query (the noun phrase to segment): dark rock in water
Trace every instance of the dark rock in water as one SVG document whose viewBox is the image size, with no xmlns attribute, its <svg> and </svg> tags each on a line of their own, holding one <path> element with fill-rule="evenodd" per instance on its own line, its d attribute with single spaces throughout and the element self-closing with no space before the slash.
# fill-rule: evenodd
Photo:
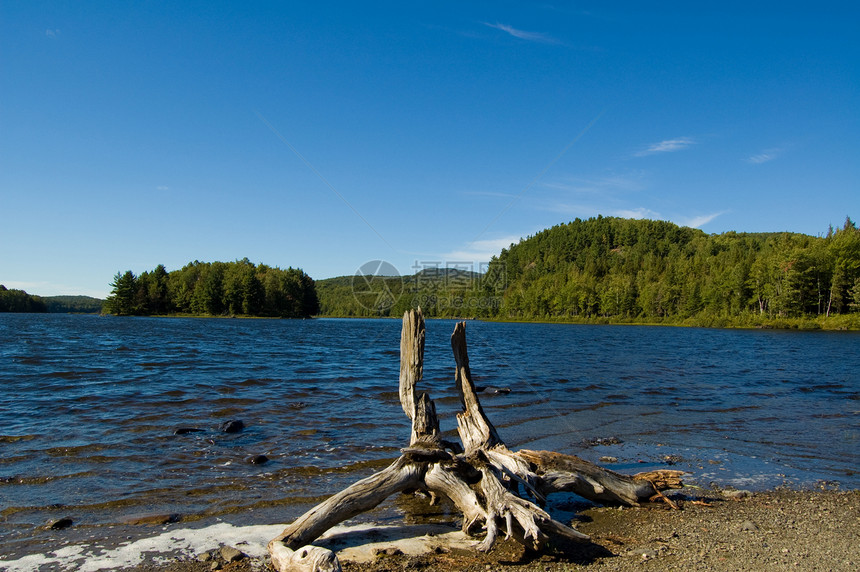
<svg viewBox="0 0 860 572">
<path fill-rule="evenodd" d="M 48 522 L 45 526 L 46 529 L 55 530 L 60 530 L 71 527 L 73 524 L 73 520 L 69 517 L 64 517 L 59 519 Z"/>
<path fill-rule="evenodd" d="M 288 407 L 292 409 L 301 409 L 306 408 L 309 404 L 305 402 L 293 402 L 288 404 Z"/>
<path fill-rule="evenodd" d="M 493 386 L 475 386 L 475 391 L 478 393 L 482 393 L 492 395 L 507 394 L 511 392 L 511 388 L 504 388 Z"/>
<path fill-rule="evenodd" d="M 241 431 L 245 426 L 242 420 L 230 420 L 221 424 L 220 431 L 227 433 L 236 433 Z"/>
<path fill-rule="evenodd" d="M 174 435 L 181 435 L 198 432 L 202 432 L 204 430 L 199 428 L 193 427 L 179 427 L 174 430 Z"/>
<path fill-rule="evenodd" d="M 248 461 L 251 464 L 259 465 L 264 464 L 270 460 L 266 455 L 256 455 L 249 458 Z"/>
</svg>

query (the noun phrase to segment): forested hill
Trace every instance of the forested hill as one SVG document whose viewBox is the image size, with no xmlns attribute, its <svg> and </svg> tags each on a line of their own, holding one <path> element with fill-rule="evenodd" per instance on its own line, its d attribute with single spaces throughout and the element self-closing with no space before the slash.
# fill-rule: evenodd
<svg viewBox="0 0 860 572">
<path fill-rule="evenodd" d="M 162 264 L 151 271 L 146 271 L 136 276 L 129 270 L 114 277 L 111 294 L 105 302 L 104 311 L 117 315 L 148 315 L 181 314 L 223 316 L 235 315 L 292 318 L 310 317 L 319 313 L 319 304 L 316 294 L 314 281 L 300 269 L 282 269 L 261 264 L 255 265 L 246 258 L 236 262 L 191 262 L 179 270 L 168 272 Z"/>
<path fill-rule="evenodd" d="M 51 313 L 101 313 L 104 300 L 97 298 L 85 296 L 60 295 L 62 296 L 47 296 L 42 298 L 47 306 L 47 311 Z"/>
<path fill-rule="evenodd" d="M 698 318 L 699 323 L 711 318 L 735 319 L 746 316 L 792 317 L 836 315 L 860 311 L 860 232 L 849 218 L 841 229 L 827 231 L 827 236 L 817 237 L 792 233 L 727 233 L 716 235 L 662 221 L 599 217 L 555 226 L 513 245 L 491 261 L 488 272 L 505 276 L 505 289 L 494 317 L 506 319 L 535 319 L 607 317 L 612 318 Z"/>
</svg>

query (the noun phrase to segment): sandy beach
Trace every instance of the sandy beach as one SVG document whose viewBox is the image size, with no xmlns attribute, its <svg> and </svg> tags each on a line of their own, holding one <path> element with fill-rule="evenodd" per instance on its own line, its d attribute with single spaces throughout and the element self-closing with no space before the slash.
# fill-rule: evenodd
<svg viewBox="0 0 860 572">
<path fill-rule="evenodd" d="M 679 510 L 660 504 L 637 508 L 593 507 L 577 512 L 572 521 L 577 529 L 593 537 L 593 544 L 552 544 L 540 553 L 525 550 L 512 541 L 501 542 L 487 555 L 468 548 L 446 546 L 441 537 L 434 545 L 432 535 L 427 553 L 416 555 L 406 553 L 397 546 L 410 550 L 405 544 L 383 543 L 368 547 L 369 561 L 357 562 L 346 559 L 348 550 L 339 551 L 344 571 L 390 572 L 404 570 L 547 572 L 578 570 L 593 571 L 688 570 L 732 571 L 745 570 L 807 570 L 856 571 L 860 565 L 860 491 L 802 491 L 780 490 L 753 494 L 701 490 L 691 495 L 688 491 L 674 497 Z M 214 550 L 215 557 L 204 561 L 205 557 L 184 555 L 167 564 L 144 564 L 128 569 L 137 572 L 201 572 L 215 570 L 246 572 L 270 569 L 265 557 L 247 557 L 232 563 L 223 562 Z M 365 532 L 353 535 L 352 545 L 374 540 Z"/>
</svg>

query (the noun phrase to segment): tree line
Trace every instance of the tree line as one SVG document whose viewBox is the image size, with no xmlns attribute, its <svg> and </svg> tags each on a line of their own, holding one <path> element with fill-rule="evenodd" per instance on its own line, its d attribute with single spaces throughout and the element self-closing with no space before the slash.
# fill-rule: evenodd
<svg viewBox="0 0 860 572">
<path fill-rule="evenodd" d="M 151 271 L 145 271 L 137 276 L 130 271 L 116 273 L 111 285 L 112 290 L 104 305 L 105 312 L 117 315 L 152 315 L 181 314 L 218 316 L 231 315 L 294 318 L 304 318 L 319 314 L 319 305 L 313 280 L 300 269 L 271 267 L 263 264 L 256 265 L 245 259 L 233 262 L 191 262 L 179 270 L 169 272 L 160 264 Z"/>
<path fill-rule="evenodd" d="M 635 220 L 600 216 L 583 221 L 579 219 L 544 230 L 503 251 L 490 262 L 489 271 L 505 277 L 503 297 L 492 317 L 507 319 L 621 318 L 694 319 L 706 323 L 712 318 L 734 319 L 746 317 L 787 318 L 837 315 L 860 312 L 860 231 L 849 217 L 840 229 L 830 228 L 825 236 L 817 237 L 795 233 L 727 233 L 710 235 L 698 230 L 663 221 Z M 486 296 L 495 294 L 485 289 Z"/>
</svg>

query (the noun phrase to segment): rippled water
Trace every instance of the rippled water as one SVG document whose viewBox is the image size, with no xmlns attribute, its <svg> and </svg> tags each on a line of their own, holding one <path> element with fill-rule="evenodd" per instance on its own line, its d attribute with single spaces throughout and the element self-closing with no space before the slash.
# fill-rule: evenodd
<svg viewBox="0 0 860 572">
<path fill-rule="evenodd" d="M 178 512 L 184 521 L 287 522 L 326 496 L 392 461 L 409 439 L 409 426 L 397 398 L 400 322 L 395 320 L 264 320 L 109 318 L 93 316 L 0 314 L 0 554 L 25 551 L 44 534 L 36 529 L 51 519 L 70 516 L 79 531 L 107 536 L 132 515 Z M 752 331 L 468 322 L 467 333 L 471 365 L 477 384 L 511 388 L 511 394 L 481 397 L 487 413 L 511 448 L 553 449 L 596 461 L 605 454 L 618 458 L 617 471 L 634 472 L 670 464 L 690 472 L 689 482 L 759 489 L 784 484 L 809 487 L 822 480 L 860 488 L 860 374 L 860 337 L 855 333 Z M 454 431 L 458 402 L 453 384 L 453 362 L 449 340 L 454 321 L 428 321 L 423 385 L 436 402 L 443 430 Z M 243 420 L 246 429 L 231 435 L 218 429 L 227 420 Z M 248 462 L 258 454 L 269 458 L 263 465 Z M 394 499 L 379 514 L 398 511 Z M 196 430 L 174 434 L 179 427 Z"/>
</svg>

